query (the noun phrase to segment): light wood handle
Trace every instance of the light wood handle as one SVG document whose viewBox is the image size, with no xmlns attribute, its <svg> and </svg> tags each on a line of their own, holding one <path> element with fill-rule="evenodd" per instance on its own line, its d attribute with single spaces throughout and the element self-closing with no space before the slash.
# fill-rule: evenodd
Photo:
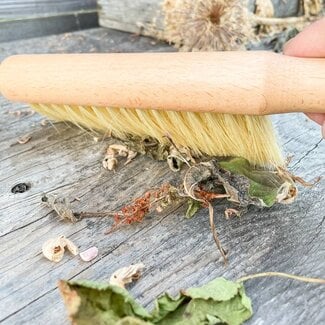
<svg viewBox="0 0 325 325">
<path fill-rule="evenodd" d="M 268 52 L 250 52 L 145 53 L 121 54 L 65 54 L 19 55 L 7 58 L 0 66 L 0 92 L 10 100 L 32 103 L 104 106 L 149 109 L 176 110 L 256 115 L 289 112 L 325 112 L 325 59 L 296 58 Z"/>
</svg>

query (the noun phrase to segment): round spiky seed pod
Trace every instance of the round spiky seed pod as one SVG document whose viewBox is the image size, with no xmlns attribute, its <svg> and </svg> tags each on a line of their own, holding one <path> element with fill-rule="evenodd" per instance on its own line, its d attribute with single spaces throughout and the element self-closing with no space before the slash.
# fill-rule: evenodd
<svg viewBox="0 0 325 325">
<path fill-rule="evenodd" d="M 249 17 L 246 0 L 165 0 L 163 5 L 164 17 L 164 38 L 182 51 L 203 51 L 234 50 L 245 49 L 245 44 L 252 34 L 252 26 Z"/>
</svg>

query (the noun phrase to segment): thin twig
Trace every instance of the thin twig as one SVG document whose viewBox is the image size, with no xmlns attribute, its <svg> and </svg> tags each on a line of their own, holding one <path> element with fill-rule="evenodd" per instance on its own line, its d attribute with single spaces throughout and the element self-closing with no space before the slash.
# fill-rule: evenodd
<svg viewBox="0 0 325 325">
<path fill-rule="evenodd" d="M 225 265 L 229 264 L 228 263 L 227 253 L 222 246 L 218 236 L 214 221 L 214 210 L 212 205 L 209 201 L 201 199 L 195 196 L 194 192 L 195 186 L 197 186 L 198 182 L 193 183 L 188 190 L 187 185 L 186 178 L 189 172 L 192 168 L 197 168 L 196 166 L 192 166 L 186 173 L 184 177 L 183 184 L 184 189 L 186 194 L 194 200 L 198 201 L 207 205 L 208 205 L 209 213 L 209 220 L 211 231 L 213 235 L 214 240 L 224 260 Z"/>
<path fill-rule="evenodd" d="M 254 15 L 253 18 L 254 22 L 259 25 L 267 25 L 271 26 L 278 25 L 287 25 L 303 23 L 309 21 L 313 21 L 318 19 L 320 17 L 313 17 L 307 16 L 295 17 L 277 18 L 273 18 L 261 17 Z"/>
<path fill-rule="evenodd" d="M 248 275 L 240 278 L 235 282 L 244 282 L 251 279 L 262 277 L 274 277 L 272 276 L 287 278 L 300 281 L 303 282 L 312 283 L 325 284 L 325 279 L 316 278 L 312 278 L 303 276 L 299 276 L 291 274 L 280 272 L 264 272 L 255 274 Z"/>
<path fill-rule="evenodd" d="M 114 215 L 119 212 L 104 211 L 106 212 L 76 212 L 75 211 L 74 216 L 79 219 L 84 218 L 102 217 L 114 216 Z"/>
</svg>

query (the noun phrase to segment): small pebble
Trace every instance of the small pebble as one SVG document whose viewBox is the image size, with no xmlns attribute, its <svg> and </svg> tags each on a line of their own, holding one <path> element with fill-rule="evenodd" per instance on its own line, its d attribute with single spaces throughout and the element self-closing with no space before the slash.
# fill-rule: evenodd
<svg viewBox="0 0 325 325">
<path fill-rule="evenodd" d="M 95 247 L 90 247 L 90 248 L 84 251 L 79 254 L 82 260 L 86 262 L 88 262 L 92 260 L 97 257 L 98 253 L 98 248 L 94 246 Z"/>
</svg>

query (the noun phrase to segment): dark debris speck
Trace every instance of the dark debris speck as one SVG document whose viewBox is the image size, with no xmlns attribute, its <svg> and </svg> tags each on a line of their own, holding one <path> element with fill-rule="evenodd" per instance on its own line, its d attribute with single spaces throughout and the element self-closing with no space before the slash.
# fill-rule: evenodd
<svg viewBox="0 0 325 325">
<path fill-rule="evenodd" d="M 25 183 L 19 183 L 15 185 L 11 188 L 11 192 L 14 193 L 12 194 L 23 193 L 29 190 L 31 186 L 29 185 L 31 184 Z"/>
</svg>

